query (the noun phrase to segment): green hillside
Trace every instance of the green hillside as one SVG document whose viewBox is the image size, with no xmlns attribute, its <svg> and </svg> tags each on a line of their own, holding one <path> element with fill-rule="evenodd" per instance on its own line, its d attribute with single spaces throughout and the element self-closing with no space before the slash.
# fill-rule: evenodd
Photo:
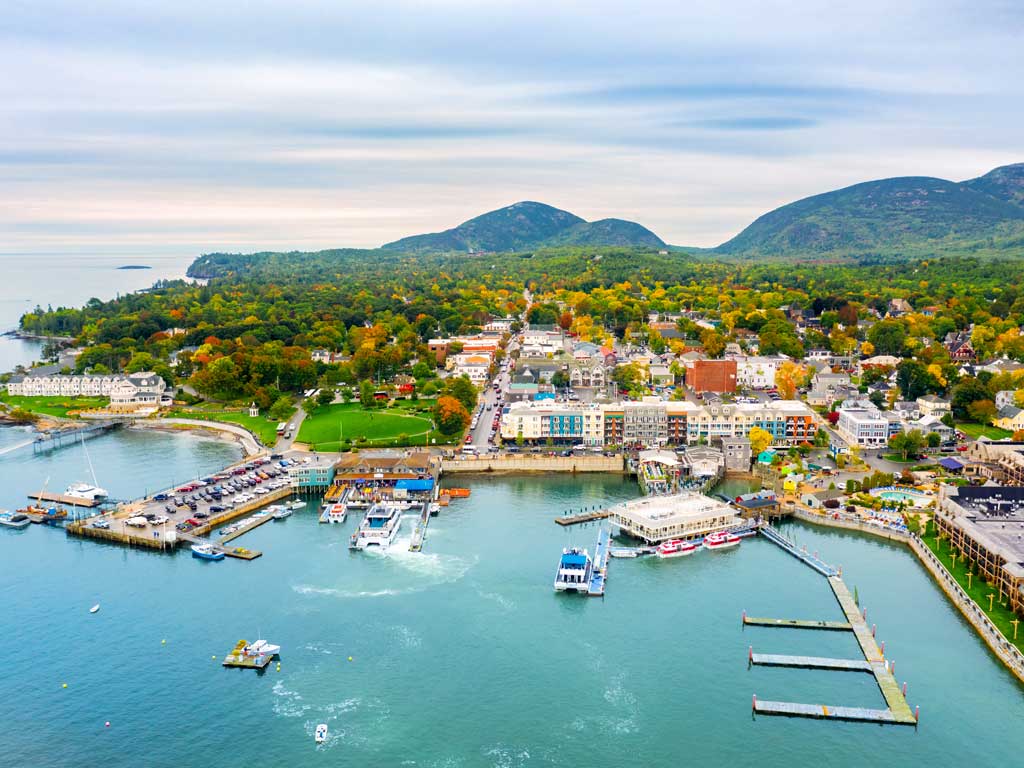
<svg viewBox="0 0 1024 768">
<path fill-rule="evenodd" d="M 581 222 L 550 237 L 542 244 L 546 246 L 575 245 L 622 246 L 643 246 L 664 247 L 665 243 L 655 233 L 637 223 L 620 219 L 610 218 L 589 222 Z"/>
</svg>

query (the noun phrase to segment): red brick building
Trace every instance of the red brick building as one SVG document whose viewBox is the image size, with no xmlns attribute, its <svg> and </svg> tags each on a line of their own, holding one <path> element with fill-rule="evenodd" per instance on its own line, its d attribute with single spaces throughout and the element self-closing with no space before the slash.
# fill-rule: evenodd
<svg viewBox="0 0 1024 768">
<path fill-rule="evenodd" d="M 737 369 L 737 364 L 735 360 L 695 360 L 686 372 L 686 384 L 695 392 L 731 393 L 736 391 Z"/>
</svg>

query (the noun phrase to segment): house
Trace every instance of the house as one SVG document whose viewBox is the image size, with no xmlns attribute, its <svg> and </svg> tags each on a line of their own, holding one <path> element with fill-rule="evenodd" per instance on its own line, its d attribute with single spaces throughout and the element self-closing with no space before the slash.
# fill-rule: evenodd
<svg viewBox="0 0 1024 768">
<path fill-rule="evenodd" d="M 898 401 L 893 404 L 892 411 L 903 421 L 914 421 L 920 418 L 922 414 L 919 404 L 915 401 Z"/>
<path fill-rule="evenodd" d="M 726 359 L 733 359 L 736 363 L 736 383 L 737 387 L 753 389 L 767 389 L 775 386 L 775 378 L 780 365 L 789 358 L 781 355 L 766 356 L 727 355 Z"/>
<path fill-rule="evenodd" d="M 1002 408 L 992 422 L 994 426 L 1013 432 L 1024 429 L 1024 410 L 1013 405 Z"/>
<path fill-rule="evenodd" d="M 655 386 L 662 386 L 674 384 L 674 376 L 671 372 L 668 366 L 662 364 L 650 365 L 649 372 L 651 384 Z"/>
<path fill-rule="evenodd" d="M 722 437 L 720 441 L 721 449 L 724 456 L 726 471 L 749 472 L 752 458 L 751 446 L 749 438 L 744 436 L 734 436 L 732 437 Z"/>
<path fill-rule="evenodd" d="M 997 409 L 1001 409 L 1007 406 L 1011 406 L 1016 405 L 1016 398 L 1017 390 L 1003 390 L 996 393 L 994 397 L 994 402 Z"/>
<path fill-rule="evenodd" d="M 911 306 L 904 298 L 894 298 L 889 301 L 888 306 L 888 314 L 892 317 L 898 317 L 909 313 L 913 311 Z"/>
<path fill-rule="evenodd" d="M 976 354 L 970 340 L 970 333 L 963 331 L 948 333 L 943 342 L 943 344 L 950 356 L 952 362 L 970 362 L 975 360 Z"/>
<path fill-rule="evenodd" d="M 951 402 L 935 395 L 926 395 L 916 399 L 922 415 L 933 415 L 940 419 L 946 414 L 951 412 Z"/>
<path fill-rule="evenodd" d="M 915 421 L 911 421 L 905 422 L 905 431 L 918 430 L 924 435 L 931 433 L 938 434 L 943 445 L 955 442 L 955 430 L 947 425 L 934 415 L 929 414 L 921 417 Z"/>
<path fill-rule="evenodd" d="M 858 364 L 858 368 L 861 374 L 866 370 L 872 368 L 889 369 L 893 369 L 902 361 L 898 357 L 887 355 L 878 355 L 860 360 Z"/>
<path fill-rule="evenodd" d="M 875 407 L 870 401 L 857 400 L 855 401 L 845 401 L 838 411 L 839 417 L 836 428 L 842 438 L 850 444 L 862 447 L 884 447 L 891 437 L 902 430 L 901 421 L 893 414 L 886 414 Z"/>
<path fill-rule="evenodd" d="M 840 390 L 844 391 L 851 385 L 850 376 L 844 373 L 823 373 L 819 372 L 812 378 L 812 386 L 806 398 L 809 405 L 828 405 L 840 398 L 838 394 Z"/>
<path fill-rule="evenodd" d="M 800 500 L 802 504 L 812 509 L 824 509 L 827 501 L 840 501 L 845 497 L 845 493 L 837 489 L 825 489 L 802 494 Z"/>
</svg>

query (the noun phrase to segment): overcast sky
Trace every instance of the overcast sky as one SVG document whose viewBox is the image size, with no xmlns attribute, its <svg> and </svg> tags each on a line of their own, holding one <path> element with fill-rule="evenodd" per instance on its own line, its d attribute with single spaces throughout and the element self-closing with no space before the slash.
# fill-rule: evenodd
<svg viewBox="0 0 1024 768">
<path fill-rule="evenodd" d="M 376 245 L 406 235 L 447 228 L 481 212 L 524 199 L 544 201 L 590 219 L 614 216 L 639 220 L 672 244 L 713 246 L 729 238 L 763 212 L 794 199 L 865 180 L 895 175 L 926 175 L 961 180 L 1024 158 L 1024 4 L 1016 0 L 843 2 L 760 0 L 661 2 L 435 0 L 424 2 L 178 0 L 164 3 L 91 1 L 7 0 L 0 28 L 0 254 L 56 252 L 139 255 Z"/>
</svg>

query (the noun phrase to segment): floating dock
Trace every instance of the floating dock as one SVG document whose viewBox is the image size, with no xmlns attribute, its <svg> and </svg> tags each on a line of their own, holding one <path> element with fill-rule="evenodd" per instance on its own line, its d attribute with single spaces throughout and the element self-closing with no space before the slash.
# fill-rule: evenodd
<svg viewBox="0 0 1024 768">
<path fill-rule="evenodd" d="M 424 502 L 412 536 L 409 548 L 409 552 L 418 552 L 422 551 L 423 544 L 430 517 L 430 502 Z"/>
<path fill-rule="evenodd" d="M 587 591 L 588 596 L 603 597 L 605 591 L 610 537 L 609 531 L 602 527 L 599 533 L 592 561 L 592 577 Z"/>
<path fill-rule="evenodd" d="M 818 630 L 829 631 L 852 631 L 852 625 L 848 622 L 781 619 L 754 617 L 749 617 L 744 613 L 742 620 L 744 625 L 754 626 Z"/>
<path fill-rule="evenodd" d="M 826 705 L 818 705 L 772 701 L 761 701 L 754 697 L 753 710 L 755 714 L 837 720 L 857 722 L 868 722 L 882 724 L 908 724 L 896 718 L 890 710 Z"/>
<path fill-rule="evenodd" d="M 749 665 L 754 666 L 783 667 L 843 671 L 853 671 L 873 673 L 872 665 L 865 660 L 847 659 L 840 659 L 819 657 L 765 654 L 750 652 L 749 657 Z"/>
<path fill-rule="evenodd" d="M 222 666 L 226 667 L 256 669 L 263 669 L 271 663 L 273 656 L 266 655 L 262 656 L 247 656 L 242 651 L 248 645 L 248 641 L 243 639 L 238 641 L 235 647 L 225 658 L 222 663 Z"/>
<path fill-rule="evenodd" d="M 266 516 L 257 518 L 238 528 L 235 532 L 220 536 L 217 540 L 212 543 L 222 548 L 228 543 L 233 540 L 272 520 L 272 515 L 268 514 Z"/>
<path fill-rule="evenodd" d="M 562 526 L 566 526 L 606 519 L 611 515 L 610 510 L 595 510 L 597 511 L 588 512 L 572 515 L 556 517 L 555 522 Z"/>
</svg>

